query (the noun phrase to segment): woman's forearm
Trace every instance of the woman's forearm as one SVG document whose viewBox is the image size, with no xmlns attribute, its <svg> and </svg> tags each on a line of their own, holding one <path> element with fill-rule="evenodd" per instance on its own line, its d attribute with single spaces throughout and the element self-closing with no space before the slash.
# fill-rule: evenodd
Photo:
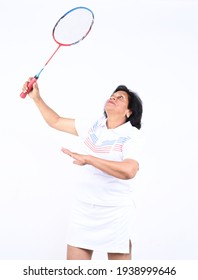
<svg viewBox="0 0 198 280">
<path fill-rule="evenodd" d="M 78 135 L 76 130 L 75 127 L 75 120 L 70 118 L 65 118 L 61 117 L 52 109 L 47 105 L 41 97 L 40 94 L 39 88 L 37 82 L 35 81 L 33 85 L 33 89 L 29 92 L 29 97 L 33 100 L 40 112 L 43 118 L 49 126 L 50 126 L 55 129 L 69 133 L 74 135 Z M 23 92 L 27 91 L 29 80 L 30 82 L 32 78 L 28 78 L 30 79 L 24 83 L 23 88 Z"/>
<path fill-rule="evenodd" d="M 75 120 L 70 118 L 65 118 L 61 117 L 52 109 L 47 105 L 41 97 L 37 97 L 39 98 L 35 98 L 34 101 L 42 116 L 48 125 L 53 128 L 57 130 L 63 131 L 74 135 L 77 135 L 77 132 L 75 128 Z"/>
<path fill-rule="evenodd" d="M 127 159 L 121 162 L 113 161 L 111 161 L 99 158 L 89 155 L 87 156 L 86 157 L 86 163 L 93 166 L 98 169 L 112 176 L 122 179 L 130 179 L 134 177 L 139 169 L 139 166 L 137 161 L 131 159 Z"/>
<path fill-rule="evenodd" d="M 57 113 L 48 106 L 41 97 L 39 97 L 34 99 L 34 102 L 39 110 L 42 116 L 46 122 L 49 126 L 53 127 L 53 125 L 57 122 L 60 117 Z"/>
</svg>

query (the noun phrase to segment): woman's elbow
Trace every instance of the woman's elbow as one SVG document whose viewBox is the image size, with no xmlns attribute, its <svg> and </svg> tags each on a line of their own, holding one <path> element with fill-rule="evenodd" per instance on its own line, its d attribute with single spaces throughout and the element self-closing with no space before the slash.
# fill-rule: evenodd
<svg viewBox="0 0 198 280">
<path fill-rule="evenodd" d="M 123 179 L 127 180 L 132 179 L 136 176 L 137 172 L 138 171 L 133 171 L 125 173 L 124 178 Z"/>
<path fill-rule="evenodd" d="M 139 169 L 139 165 L 136 161 L 134 165 L 133 163 L 133 166 L 130 166 L 130 169 L 129 167 L 126 171 L 125 169 L 124 178 L 126 180 L 133 179 L 136 175 Z"/>
</svg>

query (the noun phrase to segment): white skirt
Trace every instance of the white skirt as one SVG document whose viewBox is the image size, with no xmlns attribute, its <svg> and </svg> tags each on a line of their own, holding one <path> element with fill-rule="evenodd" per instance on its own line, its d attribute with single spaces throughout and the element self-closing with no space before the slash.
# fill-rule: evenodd
<svg viewBox="0 0 198 280">
<path fill-rule="evenodd" d="M 68 234 L 67 239 L 67 244 L 75 247 L 111 253 L 129 253 L 129 241 L 132 237 L 131 233 L 132 229 L 134 214 L 134 205 L 120 206 L 104 206 L 91 204 L 83 202 L 77 201 L 72 208 L 70 217 L 69 222 Z"/>
</svg>

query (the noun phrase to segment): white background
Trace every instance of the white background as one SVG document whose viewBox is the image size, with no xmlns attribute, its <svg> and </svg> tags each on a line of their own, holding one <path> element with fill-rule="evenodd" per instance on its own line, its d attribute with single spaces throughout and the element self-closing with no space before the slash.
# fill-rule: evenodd
<svg viewBox="0 0 198 280">
<path fill-rule="evenodd" d="M 134 239 L 133 258 L 139 260 L 148 259 L 198 259 L 198 253 L 198 198 L 197 161 L 198 151 L 197 113 L 198 95 L 198 2 L 189 0 L 184 1 L 168 0 L 149 1 L 137 0 L 112 0 L 72 1 L 60 0 L 52 1 L 30 0 L 0 0 L 0 24 L 1 28 L 0 77 L 1 88 L 0 113 L 0 259 L 64 259 L 66 251 L 65 237 L 73 187 L 73 178 L 82 176 L 80 167 L 74 166 L 70 160 L 60 152 L 62 146 L 75 150 L 78 150 L 78 140 L 74 137 L 53 130 L 46 125 L 32 102 L 28 97 L 24 100 L 19 97 L 24 80 L 38 72 L 55 49 L 56 45 L 51 36 L 53 25 L 66 11 L 76 6 L 86 6 L 94 10 L 95 20 L 93 30 L 85 40 L 76 46 L 61 48 L 39 78 L 39 82 L 41 93 L 46 102 L 61 115 L 68 117 L 89 116 L 102 113 L 104 103 L 117 85 L 124 84 L 139 94 L 144 104 L 144 110 L 142 131 L 144 140 L 143 157 L 140 171 L 136 179 L 136 188 L 135 193 L 137 210 L 136 235 Z M 96 252 L 93 257 L 100 260 L 106 257 L 104 253 Z"/>
</svg>

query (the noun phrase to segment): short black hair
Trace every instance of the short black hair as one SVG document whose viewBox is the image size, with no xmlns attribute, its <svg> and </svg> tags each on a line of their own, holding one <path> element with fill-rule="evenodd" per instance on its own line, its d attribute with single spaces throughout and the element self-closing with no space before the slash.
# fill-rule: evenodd
<svg viewBox="0 0 198 280">
<path fill-rule="evenodd" d="M 118 91 L 123 91 L 127 93 L 128 95 L 129 102 L 128 105 L 128 109 L 132 111 L 132 113 L 129 118 L 126 119 L 126 122 L 130 121 L 131 125 L 139 129 L 141 128 L 141 122 L 143 110 L 142 100 L 140 98 L 137 93 L 134 92 L 129 89 L 124 85 L 120 85 L 114 90 L 113 94 L 114 93 Z M 106 112 L 105 111 L 105 116 L 107 116 Z"/>
</svg>

